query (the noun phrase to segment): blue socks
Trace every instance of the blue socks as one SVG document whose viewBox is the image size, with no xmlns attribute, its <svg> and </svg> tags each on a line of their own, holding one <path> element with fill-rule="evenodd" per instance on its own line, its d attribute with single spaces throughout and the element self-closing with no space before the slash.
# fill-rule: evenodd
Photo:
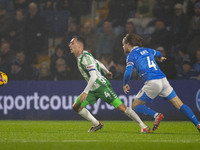
<svg viewBox="0 0 200 150">
<path fill-rule="evenodd" d="M 197 126 L 199 123 L 197 119 L 192 111 L 187 105 L 183 104 L 180 109 L 180 110 L 188 119 L 192 121 L 195 126 Z M 139 105 L 135 107 L 135 112 L 140 113 L 147 115 L 148 115 L 154 118 L 154 117 L 157 112 L 156 112 L 148 107 L 144 105 Z"/>
<path fill-rule="evenodd" d="M 186 117 L 192 121 L 195 126 L 197 126 L 199 123 L 197 119 L 192 111 L 187 105 L 183 104 L 180 109 L 180 110 Z"/>
<path fill-rule="evenodd" d="M 135 107 L 135 111 L 138 113 L 142 113 L 143 114 L 148 115 L 154 118 L 154 115 L 158 112 L 156 112 L 148 107 L 144 105 L 139 105 Z"/>
</svg>

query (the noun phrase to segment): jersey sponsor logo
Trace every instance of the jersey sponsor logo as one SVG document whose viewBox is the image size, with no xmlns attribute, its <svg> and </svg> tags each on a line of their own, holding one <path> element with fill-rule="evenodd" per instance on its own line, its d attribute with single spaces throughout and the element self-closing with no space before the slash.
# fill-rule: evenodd
<svg viewBox="0 0 200 150">
<path fill-rule="evenodd" d="M 196 105 L 200 113 L 200 89 L 199 89 L 196 96 Z"/>
<path fill-rule="evenodd" d="M 94 65 L 91 65 L 86 67 L 88 70 L 95 67 Z"/>
</svg>

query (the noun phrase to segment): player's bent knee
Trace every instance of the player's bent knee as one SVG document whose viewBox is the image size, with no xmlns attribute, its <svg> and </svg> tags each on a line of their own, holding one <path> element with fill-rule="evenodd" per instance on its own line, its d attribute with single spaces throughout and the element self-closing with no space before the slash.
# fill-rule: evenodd
<svg viewBox="0 0 200 150">
<path fill-rule="evenodd" d="M 72 105 L 72 109 L 76 112 L 78 112 L 82 109 L 80 109 L 80 105 L 79 105 L 75 103 Z"/>
<path fill-rule="evenodd" d="M 123 104 L 122 104 L 118 106 L 117 109 L 123 112 L 125 112 L 127 107 Z"/>
<path fill-rule="evenodd" d="M 145 102 L 140 100 L 136 98 L 133 102 L 132 105 L 132 109 L 135 110 L 135 109 L 138 105 L 142 105 L 146 103 Z"/>
</svg>

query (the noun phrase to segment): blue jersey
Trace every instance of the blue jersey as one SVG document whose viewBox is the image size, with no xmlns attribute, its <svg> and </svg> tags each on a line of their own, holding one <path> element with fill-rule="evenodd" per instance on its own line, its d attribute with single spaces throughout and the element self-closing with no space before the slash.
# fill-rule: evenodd
<svg viewBox="0 0 200 150">
<path fill-rule="evenodd" d="M 160 70 L 154 58 L 154 56 L 161 57 L 161 56 L 160 52 L 149 48 L 137 47 L 135 47 L 127 56 L 126 63 L 127 61 L 127 65 L 126 70 L 124 77 L 124 84 L 127 84 L 128 80 L 130 80 L 130 75 L 128 78 L 126 75 L 127 72 L 128 75 L 128 72 L 132 74 L 133 67 L 134 68 L 135 68 L 139 74 L 143 81 L 153 80 L 156 79 L 160 79 L 166 77 L 164 73 Z"/>
</svg>

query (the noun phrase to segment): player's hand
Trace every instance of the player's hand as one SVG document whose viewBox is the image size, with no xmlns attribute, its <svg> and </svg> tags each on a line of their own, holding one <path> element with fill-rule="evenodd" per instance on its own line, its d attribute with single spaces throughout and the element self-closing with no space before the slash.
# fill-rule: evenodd
<svg viewBox="0 0 200 150">
<path fill-rule="evenodd" d="M 107 79 L 112 79 L 113 75 L 111 72 L 108 72 L 106 75 Z"/>
<path fill-rule="evenodd" d="M 130 87 L 127 83 L 126 85 L 123 85 L 123 89 L 125 94 L 129 93 Z"/>
<path fill-rule="evenodd" d="M 80 95 L 79 102 L 81 102 L 82 103 L 87 97 L 88 94 L 84 92 Z"/>
<path fill-rule="evenodd" d="M 158 59 L 158 61 L 162 62 L 166 60 L 168 58 L 164 57 L 160 57 L 162 58 Z"/>
</svg>

